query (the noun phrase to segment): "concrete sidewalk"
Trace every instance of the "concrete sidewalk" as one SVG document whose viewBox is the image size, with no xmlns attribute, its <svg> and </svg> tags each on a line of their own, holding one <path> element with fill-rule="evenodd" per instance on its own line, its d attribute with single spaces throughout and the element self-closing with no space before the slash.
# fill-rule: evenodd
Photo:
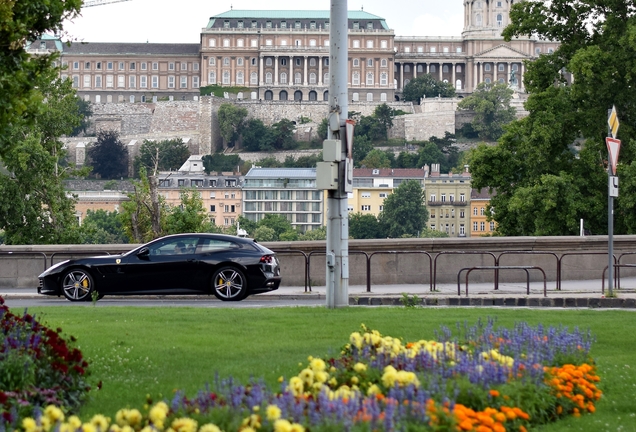
<svg viewBox="0 0 636 432">
<path fill-rule="evenodd" d="M 492 283 L 475 283 L 469 285 L 467 297 L 465 283 L 461 283 L 459 296 L 457 284 L 438 284 L 435 291 L 430 291 L 430 284 L 373 285 L 369 293 L 365 285 L 354 285 L 349 287 L 349 305 L 403 305 L 406 301 L 424 306 L 521 306 L 544 307 L 591 307 L 614 308 L 636 308 L 636 278 L 621 278 L 621 289 L 615 289 L 616 298 L 608 298 L 607 286 L 603 296 L 601 280 L 562 281 L 562 290 L 557 290 L 555 281 L 547 283 L 545 297 L 543 283 L 534 282 L 530 284 L 530 292 L 528 296 L 526 283 L 501 283 L 497 291 Z M 258 295 L 258 299 L 294 300 L 311 298 L 316 299 L 326 299 L 326 286 L 311 287 L 310 292 L 301 286 L 283 286 L 275 291 Z M 25 299 L 42 297 L 33 289 L 0 289 L 0 296 L 9 299 Z"/>
</svg>

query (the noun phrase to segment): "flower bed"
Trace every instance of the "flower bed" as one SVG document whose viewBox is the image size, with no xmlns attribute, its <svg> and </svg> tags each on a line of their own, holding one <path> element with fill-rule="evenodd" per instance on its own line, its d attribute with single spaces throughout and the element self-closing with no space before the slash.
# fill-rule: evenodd
<svg viewBox="0 0 636 432">
<path fill-rule="evenodd" d="M 73 410 L 78 408 L 84 400 L 89 389 L 86 379 L 88 365 L 79 350 L 70 346 L 74 340 L 68 341 L 61 336 L 61 329 L 53 330 L 41 324 L 32 316 L 26 313 L 20 316 L 12 313 L 4 304 L 4 300 L 0 296 L 0 430 L 15 426 L 19 419 L 31 415 L 41 406 L 52 404 Z"/>
<path fill-rule="evenodd" d="M 591 335 L 562 328 L 531 327 L 521 322 L 512 329 L 497 329 L 490 320 L 471 327 L 459 326 L 459 336 L 453 337 L 448 329 L 442 329 L 433 341 L 423 340 L 407 343 L 362 326 L 362 332 L 353 332 L 338 358 L 324 359 L 311 357 L 298 374 L 288 380 L 281 379 L 280 390 L 272 391 L 259 381 L 242 384 L 230 379 L 216 379 L 214 390 L 204 389 L 191 399 L 178 391 L 172 401 L 155 404 L 144 414 L 137 410 L 119 410 L 112 425 L 109 420 L 100 415 L 84 425 L 76 418 L 63 423 L 58 412 L 51 408 L 41 416 L 39 422 L 29 418 L 22 425 L 26 432 L 40 432 L 39 424 L 60 422 L 63 432 L 80 429 L 86 432 L 100 431 L 125 432 L 141 431 L 192 432 L 241 431 L 245 432 L 268 431 L 285 432 L 346 430 L 355 431 L 526 431 L 537 425 L 555 421 L 564 416 L 592 413 L 601 393 L 596 384 L 599 380 L 589 354 Z"/>
</svg>

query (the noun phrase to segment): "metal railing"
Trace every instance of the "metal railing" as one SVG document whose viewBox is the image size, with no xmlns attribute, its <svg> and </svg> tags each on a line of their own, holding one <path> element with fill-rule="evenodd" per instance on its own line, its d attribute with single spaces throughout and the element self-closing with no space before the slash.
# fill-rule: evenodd
<svg viewBox="0 0 636 432">
<path fill-rule="evenodd" d="M 497 274 L 501 270 L 524 270 L 526 274 L 526 291 L 527 295 L 530 295 L 530 279 L 529 270 L 534 269 L 541 271 L 543 275 L 544 288 L 543 291 L 544 297 L 547 297 L 547 281 L 545 272 L 541 267 L 535 266 L 501 266 L 498 265 L 494 266 L 479 266 L 463 268 L 459 270 L 457 277 L 457 293 L 459 297 L 461 295 L 460 278 L 462 272 L 466 270 L 466 297 L 468 297 L 468 288 L 469 274 L 475 270 L 494 270 Z M 494 289 L 498 289 L 496 284 Z"/>
</svg>

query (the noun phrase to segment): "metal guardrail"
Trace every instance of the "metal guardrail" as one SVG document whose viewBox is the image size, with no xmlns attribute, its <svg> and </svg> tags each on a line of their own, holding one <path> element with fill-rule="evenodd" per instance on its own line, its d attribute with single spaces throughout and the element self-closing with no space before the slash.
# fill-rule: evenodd
<svg viewBox="0 0 636 432">
<path fill-rule="evenodd" d="M 305 252 L 297 250 L 271 250 L 278 255 L 287 254 L 300 254 L 304 257 L 305 261 L 304 268 L 304 292 L 311 292 L 311 288 L 309 285 L 309 271 L 308 256 Z"/>
<path fill-rule="evenodd" d="M 497 258 L 494 253 L 487 251 L 440 251 L 435 257 L 433 267 L 433 290 L 436 290 L 437 280 L 437 260 L 440 256 L 445 255 L 464 255 L 462 254 L 471 255 L 488 255 L 492 257 L 494 265 L 497 265 Z M 496 280 L 497 274 L 495 270 L 495 278 Z"/>
<path fill-rule="evenodd" d="M 530 279 L 529 270 L 534 269 L 539 270 L 543 273 L 544 291 L 544 297 L 547 297 L 547 284 L 546 275 L 543 269 L 537 266 L 501 266 L 497 265 L 495 266 L 479 266 L 463 268 L 458 271 L 457 282 L 458 296 L 462 295 L 461 294 L 460 279 L 462 271 L 466 271 L 466 297 L 468 297 L 468 282 L 470 273 L 475 270 L 495 270 L 498 275 L 499 270 L 524 270 L 526 273 L 527 295 L 530 295 Z M 496 284 L 494 289 L 498 289 Z"/>
<path fill-rule="evenodd" d="M 561 255 L 559 259 L 560 262 L 559 267 L 559 271 L 557 275 L 558 281 L 558 286 L 557 290 L 561 290 L 562 280 L 561 274 L 563 266 L 563 261 L 565 257 L 570 256 L 574 256 L 597 255 L 601 255 L 606 256 L 609 254 L 606 252 L 566 252 Z M 617 261 L 614 255 L 614 264 L 615 266 Z M 616 278 L 615 283 L 616 285 Z"/>
<path fill-rule="evenodd" d="M 501 260 L 502 256 L 515 254 L 518 255 L 528 254 L 529 255 L 550 255 L 555 257 L 556 263 L 556 285 L 555 289 L 560 291 L 560 284 L 561 268 L 560 264 L 561 262 L 557 254 L 553 252 L 545 251 L 502 251 L 497 258 L 496 265 L 499 266 L 501 265 Z M 494 289 L 498 289 L 499 281 L 499 272 L 497 271 L 496 285 Z"/>
</svg>

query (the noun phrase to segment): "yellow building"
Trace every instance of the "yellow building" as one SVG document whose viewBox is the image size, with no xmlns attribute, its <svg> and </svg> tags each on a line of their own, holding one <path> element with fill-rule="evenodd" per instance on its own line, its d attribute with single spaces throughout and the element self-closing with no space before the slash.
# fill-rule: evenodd
<svg viewBox="0 0 636 432">
<path fill-rule="evenodd" d="M 496 222 L 487 220 L 488 212 L 488 207 L 490 202 L 491 196 L 486 189 L 477 190 L 472 188 L 471 193 L 470 205 L 471 219 L 471 236 L 475 237 L 478 236 L 483 236 L 492 235 L 496 228 Z"/>
</svg>

